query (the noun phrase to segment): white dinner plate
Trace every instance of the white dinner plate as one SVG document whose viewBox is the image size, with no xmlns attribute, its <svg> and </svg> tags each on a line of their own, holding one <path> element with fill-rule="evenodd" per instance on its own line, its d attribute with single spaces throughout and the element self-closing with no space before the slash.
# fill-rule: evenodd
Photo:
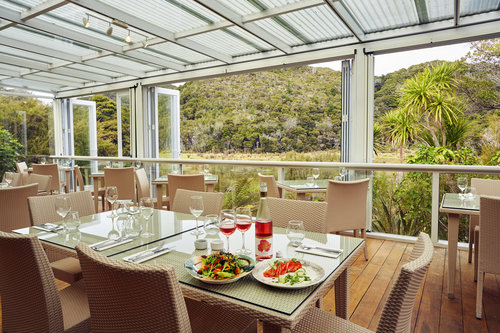
<svg viewBox="0 0 500 333">
<path fill-rule="evenodd" d="M 186 261 L 185 266 L 186 269 L 194 278 L 206 283 L 213 284 L 226 284 L 235 282 L 247 275 L 254 269 L 255 263 L 254 259 L 248 256 L 244 255 L 238 255 L 238 257 L 249 262 L 248 266 L 244 268 L 244 271 L 237 275 L 233 277 L 225 279 L 220 280 L 216 280 L 205 277 L 197 273 L 199 268 L 202 264 L 199 256 L 192 257 Z"/>
<path fill-rule="evenodd" d="M 310 277 L 311 281 L 303 281 L 290 286 L 289 282 L 285 284 L 277 282 L 279 278 L 272 278 L 266 277 L 262 274 L 266 271 L 272 266 L 275 260 L 279 260 L 285 262 L 291 260 L 291 258 L 281 258 L 279 259 L 269 259 L 258 263 L 252 272 L 253 277 L 260 282 L 273 287 L 289 289 L 298 289 L 312 286 L 317 284 L 324 280 L 325 276 L 325 272 L 323 268 L 319 265 L 315 263 L 305 260 L 299 260 L 306 272 L 306 276 Z M 287 274 L 293 274 L 292 272 Z"/>
</svg>

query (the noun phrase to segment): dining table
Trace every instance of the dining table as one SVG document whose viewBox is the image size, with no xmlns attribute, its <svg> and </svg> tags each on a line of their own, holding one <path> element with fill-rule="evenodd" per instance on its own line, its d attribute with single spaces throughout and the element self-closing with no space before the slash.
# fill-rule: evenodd
<svg viewBox="0 0 500 333">
<path fill-rule="evenodd" d="M 453 193 L 445 193 L 441 201 L 440 212 L 447 213 L 448 217 L 448 298 L 454 298 L 454 293 L 456 269 L 457 252 L 458 242 L 458 232 L 460 215 L 480 215 L 480 209 L 479 196 L 469 194 L 462 196 L 461 194 Z"/>
<path fill-rule="evenodd" d="M 322 179 L 320 180 L 316 180 L 314 183 L 310 184 L 305 180 L 288 180 L 276 181 L 277 187 L 283 190 L 289 191 L 296 194 L 298 200 L 305 200 L 307 193 L 326 193 L 328 184 L 328 179 Z"/>
<path fill-rule="evenodd" d="M 168 195 L 168 176 L 162 176 L 153 180 L 151 183 L 156 186 L 157 206 L 156 208 L 161 209 L 162 205 L 163 188 L 167 189 L 165 191 Z M 214 192 L 215 186 L 218 182 L 218 175 L 208 174 L 204 174 L 204 180 L 207 192 Z"/>
<path fill-rule="evenodd" d="M 273 227 L 273 257 L 295 258 L 303 262 L 306 268 L 310 265 L 321 266 L 321 272 L 314 284 L 306 287 L 295 286 L 283 287 L 265 284 L 254 277 L 253 272 L 232 283 L 222 284 L 208 284 L 194 277 L 186 267 L 187 262 L 202 255 L 211 253 L 211 243 L 215 240 L 223 240 L 227 247 L 227 239 L 221 234 L 196 236 L 191 233 L 196 226 L 194 215 L 155 209 L 149 226 L 152 236 L 146 237 L 139 236 L 127 242 L 98 251 L 103 255 L 122 261 L 148 251 L 153 253 L 160 245 L 170 249 L 143 262 L 147 264 L 168 264 L 173 266 L 184 295 L 216 305 L 233 312 L 235 316 L 244 315 L 263 321 L 264 332 L 273 331 L 288 331 L 296 325 L 311 307 L 315 306 L 331 288 L 335 285 L 335 307 L 337 316 L 348 319 L 349 309 L 349 274 L 350 266 L 364 248 L 365 244 L 363 239 L 331 234 L 306 232 L 303 243 L 312 246 L 321 246 L 333 249 L 339 249 L 342 253 L 335 258 L 309 253 L 300 252 L 288 239 L 284 228 Z M 108 240 L 112 235 L 115 239 L 123 234 L 123 225 L 128 217 L 122 210 L 117 218 L 110 217 L 110 211 L 82 217 L 79 229 L 71 232 L 63 231 L 42 231 L 35 226 L 15 230 L 12 232 L 24 234 L 36 234 L 41 241 L 73 250 L 78 243 L 99 244 Z M 253 252 L 248 256 L 254 257 L 254 223 L 251 229 L 245 233 L 247 248 Z M 238 232 L 229 237 L 229 245 L 232 252 L 242 245 L 242 240 Z M 209 245 L 207 249 L 197 250 L 194 244 L 198 238 L 205 238 Z"/>
</svg>

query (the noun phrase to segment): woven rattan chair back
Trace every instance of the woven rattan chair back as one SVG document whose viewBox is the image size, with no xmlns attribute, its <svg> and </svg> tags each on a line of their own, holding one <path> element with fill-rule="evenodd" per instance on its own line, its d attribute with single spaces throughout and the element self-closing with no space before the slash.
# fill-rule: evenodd
<svg viewBox="0 0 500 333">
<path fill-rule="evenodd" d="M 500 242 L 498 242 L 500 231 L 500 196 L 480 196 L 480 214 L 479 225 L 480 229 L 479 236 L 478 270 L 477 283 L 476 308 L 476 318 L 482 318 L 482 299 L 485 273 L 500 274 Z"/>
<path fill-rule="evenodd" d="M 19 162 L 17 163 L 16 164 L 16 168 L 18 173 L 21 173 L 27 171 L 28 167 L 26 163 L 27 162 Z"/>
<path fill-rule="evenodd" d="M 8 174 L 12 176 L 12 180 L 10 184 L 11 187 L 19 186 L 23 185 L 22 180 L 22 173 L 6 172 L 5 171 L 2 182 L 6 183 L 5 176 Z"/>
<path fill-rule="evenodd" d="M 175 200 L 175 196 L 178 189 L 183 189 L 202 192 L 205 191 L 204 176 L 200 174 L 198 175 L 184 175 L 168 174 L 168 193 L 169 201 L 172 205 Z"/>
<path fill-rule="evenodd" d="M 325 202 L 318 202 L 299 200 L 284 199 L 268 197 L 267 199 L 269 210 L 273 224 L 273 226 L 278 227 L 286 228 L 290 220 L 300 220 L 304 222 L 304 226 L 307 231 L 322 233 L 326 233 L 325 217 L 326 219 L 327 203 Z"/>
<path fill-rule="evenodd" d="M 410 261 L 401 267 L 401 270 L 396 281 L 392 287 L 391 291 L 383 309 L 380 321 L 377 328 L 377 332 L 410 332 L 411 318 L 413 310 L 415 299 L 423 279 L 432 260 L 433 254 L 433 245 L 429 236 L 421 232 L 409 258 Z"/>
<path fill-rule="evenodd" d="M 51 196 L 37 196 L 28 198 L 29 208 L 32 220 L 32 224 L 34 225 L 51 222 L 61 221 L 61 217 L 56 213 L 55 204 L 56 198 L 62 195 L 55 195 Z M 91 193 L 88 191 L 80 191 L 78 192 L 73 192 L 63 195 L 70 198 L 71 206 L 71 211 L 77 211 L 81 217 L 95 214 L 95 209 L 93 199 Z"/>
<path fill-rule="evenodd" d="M 83 191 L 85 190 L 85 186 L 82 174 L 79 166 L 75 164 L 74 169 L 74 180 L 75 192 L 78 188 L 79 191 Z"/>
<path fill-rule="evenodd" d="M 31 226 L 30 217 L 27 198 L 33 196 L 37 196 L 38 188 L 38 184 L 32 184 L 30 185 L 24 185 L 15 187 L 3 188 L 0 189 L 0 231 L 11 232 L 11 230 Z"/>
<path fill-rule="evenodd" d="M 38 191 L 40 192 L 44 192 L 41 194 L 47 194 L 50 192 L 50 188 L 52 183 L 52 176 L 48 175 L 32 174 L 34 173 L 27 175 L 26 180 L 22 182 L 25 185 L 33 184 L 37 183 L 38 185 Z"/>
<path fill-rule="evenodd" d="M 142 168 L 135 171 L 135 181 L 136 179 L 138 197 L 139 199 L 145 197 L 150 197 L 151 195 L 150 187 L 150 183 L 148 179 L 147 174 L 144 168 Z"/>
<path fill-rule="evenodd" d="M 190 198 L 193 196 L 200 196 L 203 198 L 204 210 L 202 214 L 204 216 L 210 214 L 219 214 L 220 210 L 222 209 L 222 205 L 224 193 L 214 192 L 208 192 L 194 191 L 182 189 L 178 189 L 175 196 L 175 199 L 172 206 L 172 211 L 190 214 Z"/>
<path fill-rule="evenodd" d="M 100 255 L 81 242 L 76 248 L 81 265 L 89 302 L 91 317 L 92 332 L 191 332 L 190 322 L 185 302 L 173 267 L 169 265 L 158 265 L 136 264 L 118 261 Z"/>
<path fill-rule="evenodd" d="M 135 203 L 137 202 L 135 188 L 135 184 L 134 167 L 128 167 L 126 168 L 104 168 L 104 181 L 107 186 L 116 186 L 118 191 L 118 200 L 131 200 Z"/>
<path fill-rule="evenodd" d="M 266 184 L 267 188 L 267 197 L 279 198 L 281 197 L 279 193 L 278 187 L 276 183 L 275 179 L 273 175 L 263 175 L 259 173 L 258 175 L 259 181 L 259 182 L 264 183 Z"/>
<path fill-rule="evenodd" d="M 362 231 L 360 236 L 366 239 L 366 218 L 369 178 L 353 181 L 336 181 L 330 180 L 328 184 L 326 198 L 328 205 L 326 217 L 326 231 L 329 233 L 350 230 L 354 230 L 354 236 L 358 236 L 358 230 Z M 364 249 L 365 258 L 368 259 L 366 246 Z"/>
<path fill-rule="evenodd" d="M 52 176 L 52 180 L 51 184 L 50 189 L 53 193 L 55 191 L 59 192 L 60 190 L 61 185 L 59 175 L 59 169 L 57 164 L 33 164 L 33 173 L 35 174 L 50 175 Z"/>
</svg>

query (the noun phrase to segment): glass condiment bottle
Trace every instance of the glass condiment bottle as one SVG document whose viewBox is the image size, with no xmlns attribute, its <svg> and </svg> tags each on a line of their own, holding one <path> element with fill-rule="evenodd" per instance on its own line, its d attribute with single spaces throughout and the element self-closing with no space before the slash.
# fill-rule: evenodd
<svg viewBox="0 0 500 333">
<path fill-rule="evenodd" d="M 255 229 L 255 251 L 256 259 L 260 260 L 264 259 L 268 259 L 272 258 L 273 254 L 272 243 L 273 239 L 273 235 L 272 222 L 268 205 L 266 198 L 261 198 L 256 218 Z"/>
</svg>

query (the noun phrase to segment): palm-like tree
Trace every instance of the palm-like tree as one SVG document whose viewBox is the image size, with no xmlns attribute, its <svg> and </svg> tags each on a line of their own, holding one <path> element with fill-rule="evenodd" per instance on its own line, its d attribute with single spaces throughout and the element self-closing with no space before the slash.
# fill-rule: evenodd
<svg viewBox="0 0 500 333">
<path fill-rule="evenodd" d="M 399 108 L 386 113 L 383 118 L 383 123 L 390 140 L 393 144 L 399 146 L 400 158 L 400 162 L 403 163 L 403 147 L 407 145 L 410 141 L 414 140 L 420 131 L 419 127 L 418 120 L 413 113 L 408 113 L 403 109 Z"/>
</svg>

